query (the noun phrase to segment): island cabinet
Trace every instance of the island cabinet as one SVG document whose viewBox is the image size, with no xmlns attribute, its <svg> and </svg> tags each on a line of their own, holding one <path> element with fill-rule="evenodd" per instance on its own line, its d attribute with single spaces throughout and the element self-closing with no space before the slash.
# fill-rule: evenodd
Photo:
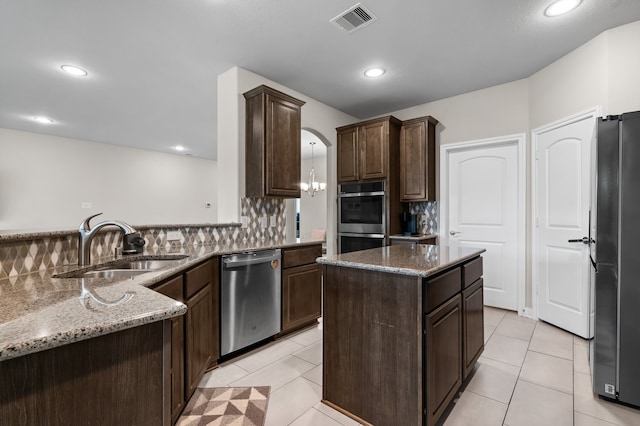
<svg viewBox="0 0 640 426">
<path fill-rule="evenodd" d="M 316 263 L 316 259 L 322 255 L 322 246 L 320 244 L 299 248 L 283 249 L 282 290 L 282 334 L 286 333 L 314 322 L 321 316 L 322 300 L 322 275 L 320 265 Z"/>
<path fill-rule="evenodd" d="M 397 172 L 398 144 L 401 122 L 393 116 L 388 116 L 337 128 L 337 169 L 338 183 L 388 179 L 392 177 L 395 181 Z"/>
<path fill-rule="evenodd" d="M 400 198 L 401 202 L 435 201 L 435 127 L 438 121 L 430 115 L 410 120 L 403 121 L 400 133 Z"/>
<path fill-rule="evenodd" d="M 246 173 L 246 184 L 245 193 L 247 197 L 300 198 L 301 154 L 301 108 L 304 102 L 272 88 L 263 85 L 243 94 L 246 100 L 246 140 L 245 151 Z"/>
<path fill-rule="evenodd" d="M 216 363 L 219 356 L 219 277 L 219 258 L 215 257 L 189 270 L 182 274 L 157 285 L 152 289 L 186 304 L 188 308 L 186 315 L 171 319 L 170 348 L 170 402 L 172 422 L 175 422 L 184 408 L 185 404 L 194 392 L 205 371 Z"/>
<path fill-rule="evenodd" d="M 380 263 L 392 264 L 398 259 L 403 265 L 400 271 L 378 268 L 374 262 L 358 268 L 356 256 L 343 255 L 332 264 L 330 259 L 320 261 L 324 266 L 323 315 L 323 402 L 362 423 L 379 426 L 404 425 L 434 425 L 439 422 L 483 350 L 484 340 L 482 301 L 482 260 L 478 255 L 482 250 L 476 251 L 458 261 L 452 260 L 425 277 L 423 272 L 407 273 L 411 262 L 420 262 L 415 250 L 438 253 L 438 246 L 412 248 L 402 245 L 382 248 Z"/>
</svg>

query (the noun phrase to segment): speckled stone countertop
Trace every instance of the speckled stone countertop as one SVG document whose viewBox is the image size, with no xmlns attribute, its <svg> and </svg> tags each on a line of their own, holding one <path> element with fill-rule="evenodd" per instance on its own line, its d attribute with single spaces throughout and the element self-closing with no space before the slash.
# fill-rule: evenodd
<svg viewBox="0 0 640 426">
<path fill-rule="evenodd" d="M 170 250 L 163 249 L 147 250 L 140 255 L 126 256 L 117 260 L 129 260 L 179 257 L 177 255 L 188 255 L 185 259 L 165 260 L 166 265 L 161 268 L 123 280 L 95 278 L 55 278 L 52 276 L 76 271 L 79 266 L 68 266 L 0 280 L 0 361 L 91 338 L 184 314 L 187 309 L 185 305 L 147 288 L 184 271 L 214 256 L 273 248 L 282 248 L 318 244 L 323 241 L 313 240 L 302 241 L 290 239 L 253 242 L 178 247 Z M 102 258 L 93 260 L 92 269 L 114 262 L 114 258 Z"/>
<path fill-rule="evenodd" d="M 389 239 L 401 240 L 405 241 L 416 242 L 439 237 L 438 236 L 437 234 L 413 234 L 409 236 L 405 236 L 404 234 L 395 234 L 389 236 Z"/>
<path fill-rule="evenodd" d="M 318 258 L 317 262 L 323 264 L 371 270 L 412 276 L 427 277 L 454 265 L 477 256 L 487 250 L 479 248 L 455 247 L 440 245 L 420 245 L 401 244 Z"/>
</svg>

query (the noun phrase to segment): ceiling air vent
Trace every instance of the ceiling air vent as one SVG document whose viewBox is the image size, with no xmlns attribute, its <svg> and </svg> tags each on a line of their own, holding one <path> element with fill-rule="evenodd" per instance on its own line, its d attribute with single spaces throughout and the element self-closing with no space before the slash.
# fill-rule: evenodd
<svg viewBox="0 0 640 426">
<path fill-rule="evenodd" d="M 378 19 L 360 3 L 359 3 L 329 21 L 350 33 L 367 25 Z"/>
</svg>

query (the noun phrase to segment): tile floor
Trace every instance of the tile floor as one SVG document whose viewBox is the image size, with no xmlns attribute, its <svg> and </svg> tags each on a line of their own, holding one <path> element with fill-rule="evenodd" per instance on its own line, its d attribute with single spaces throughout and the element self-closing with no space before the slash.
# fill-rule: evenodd
<svg viewBox="0 0 640 426">
<path fill-rule="evenodd" d="M 472 377 L 445 422 L 445 426 L 465 425 L 552 426 L 572 425 L 583 426 L 640 425 L 640 411 L 600 400 L 592 393 L 586 341 L 547 324 L 520 317 L 514 312 L 485 307 L 485 350 Z M 204 376 L 200 387 L 244 386 L 270 385 L 271 393 L 265 426 L 321 426 L 359 425 L 355 421 L 320 403 L 322 379 L 322 331 L 314 328 L 272 344 L 265 348 L 226 364 Z"/>
</svg>

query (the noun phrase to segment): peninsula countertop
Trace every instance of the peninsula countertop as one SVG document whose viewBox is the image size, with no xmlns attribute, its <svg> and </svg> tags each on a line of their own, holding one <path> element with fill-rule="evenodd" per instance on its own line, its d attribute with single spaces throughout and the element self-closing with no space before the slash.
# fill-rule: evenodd
<svg viewBox="0 0 640 426">
<path fill-rule="evenodd" d="M 482 248 L 459 247 L 442 245 L 418 245 L 400 244 L 360 251 L 318 258 L 317 262 L 322 264 L 369 270 L 413 276 L 427 277 L 456 264 L 460 263 L 477 256 L 486 251 Z"/>
<path fill-rule="evenodd" d="M 178 274 L 212 257 L 240 252 L 321 244 L 319 240 L 297 240 L 292 238 L 283 240 L 269 240 L 254 242 L 236 242 L 204 245 L 180 246 L 175 248 L 146 250 L 140 255 L 126 256 L 126 260 L 183 255 L 187 258 L 168 261 L 164 267 L 125 280 L 109 279 L 56 278 L 52 276 L 80 269 L 76 264 L 23 275 L 15 276 L 0 280 L 0 361 L 146 324 L 184 314 L 188 310 L 185 305 L 147 288 Z M 114 262 L 111 257 L 94 260 L 94 265 Z M 97 300 L 116 301 L 127 296 L 123 302 L 116 304 L 103 304 Z M 98 298 L 80 298 L 89 291 Z"/>
</svg>

